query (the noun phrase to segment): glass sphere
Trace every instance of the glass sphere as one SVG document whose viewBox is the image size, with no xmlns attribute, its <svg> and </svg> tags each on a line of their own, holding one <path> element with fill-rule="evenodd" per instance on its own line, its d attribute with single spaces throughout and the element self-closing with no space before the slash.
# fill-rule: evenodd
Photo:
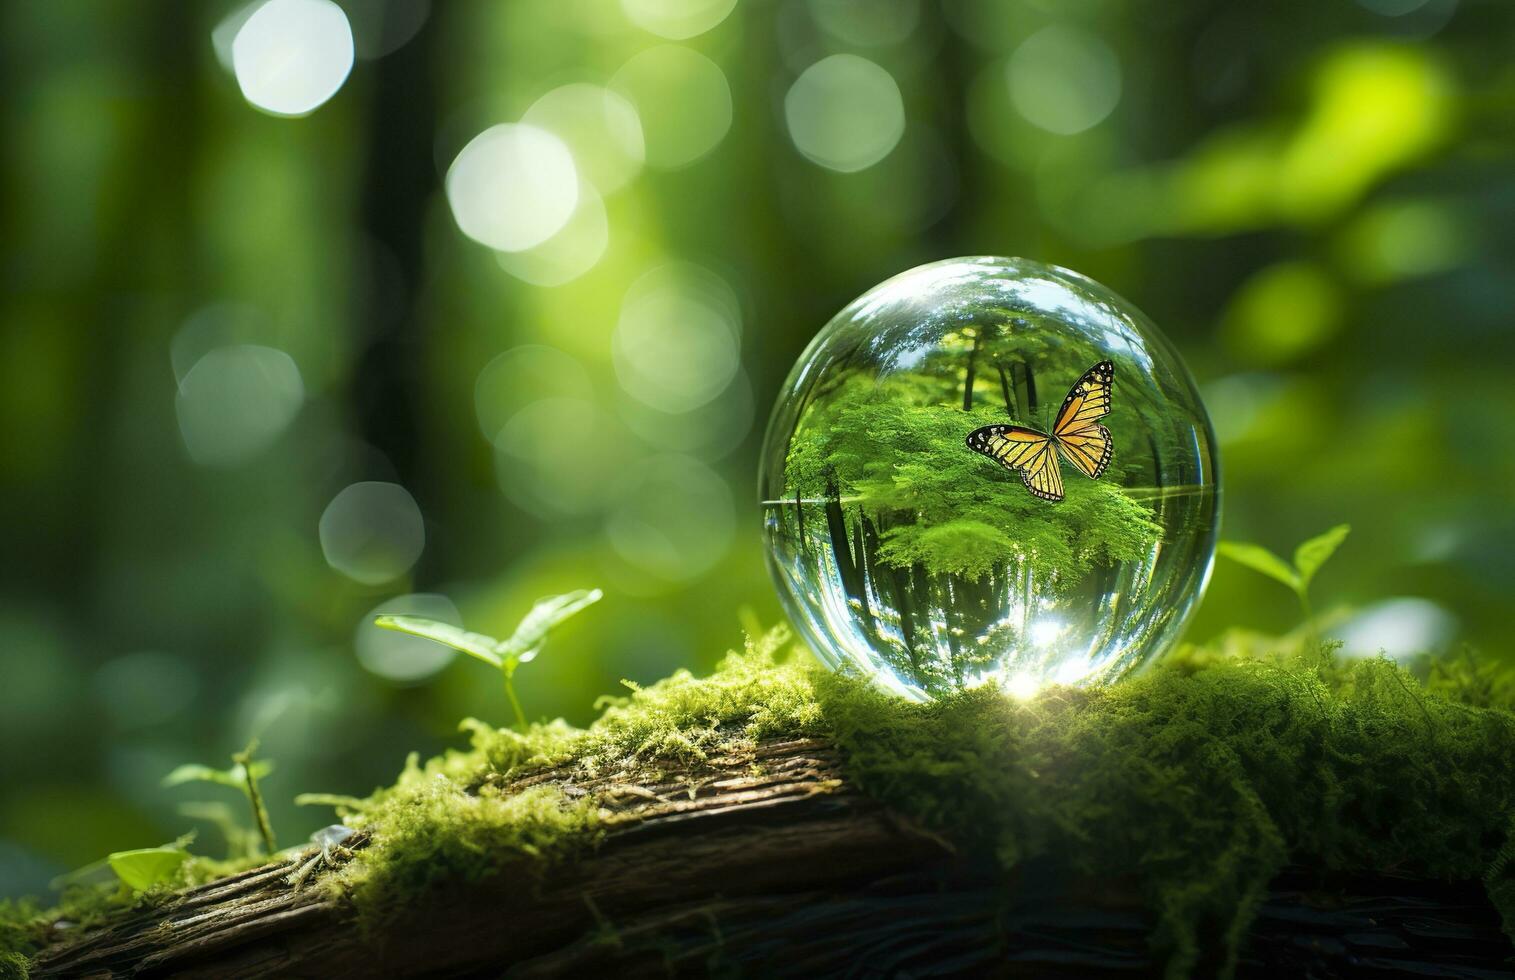
<svg viewBox="0 0 1515 980">
<path fill-rule="evenodd" d="M 1152 322 L 1121 297 L 1077 273 L 1020 259 L 969 257 L 936 262 L 898 275 L 857 298 L 822 329 L 792 370 L 770 418 L 759 484 L 769 562 L 785 609 L 821 659 L 836 669 L 848 664 L 891 691 L 919 700 L 991 681 L 1021 697 L 1050 684 L 1082 685 L 1113 680 L 1155 657 L 1175 640 L 1202 593 L 1212 562 L 1218 523 L 1218 473 L 1211 425 L 1185 364 Z"/>
</svg>

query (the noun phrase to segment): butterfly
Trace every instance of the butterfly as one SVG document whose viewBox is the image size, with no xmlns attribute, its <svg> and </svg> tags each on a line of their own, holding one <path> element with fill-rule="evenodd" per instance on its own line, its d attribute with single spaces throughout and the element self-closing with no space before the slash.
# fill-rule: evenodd
<svg viewBox="0 0 1515 980">
<path fill-rule="evenodd" d="M 1058 501 L 1064 497 L 1064 485 L 1058 460 L 1058 453 L 1091 479 L 1098 479 L 1105 471 L 1112 457 L 1111 433 L 1097 421 L 1110 412 L 1114 365 L 1106 359 L 1091 367 L 1070 390 L 1058 413 L 1050 435 L 1019 425 L 999 424 L 980 427 L 966 437 L 967 448 L 997 461 L 1012 471 L 1019 470 L 1023 481 L 1032 494 L 1045 500 Z"/>
</svg>

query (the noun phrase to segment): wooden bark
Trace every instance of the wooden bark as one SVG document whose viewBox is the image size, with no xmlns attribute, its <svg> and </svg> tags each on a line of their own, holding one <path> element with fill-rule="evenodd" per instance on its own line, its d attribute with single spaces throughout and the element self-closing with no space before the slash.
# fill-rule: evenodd
<svg viewBox="0 0 1515 980">
<path fill-rule="evenodd" d="M 557 782 L 570 794 L 592 793 L 605 802 L 606 839 L 596 852 L 538 875 L 529 864 L 476 885 L 437 888 L 380 935 L 362 935 L 344 902 L 317 886 L 294 889 L 285 879 L 299 859 L 224 878 L 82 936 L 63 928 L 35 965 L 36 977 L 519 977 L 667 975 L 1121 977 L 1152 975 L 1158 968 L 1146 947 L 1152 921 L 1131 882 L 1068 880 L 1041 866 L 1024 867 L 1007 879 L 987 856 L 963 854 L 849 787 L 834 749 L 821 740 L 766 743 L 644 785 L 614 779 L 577 783 L 566 770 L 537 773 L 515 785 Z M 1327 881 L 1295 869 L 1276 880 L 1254 925 L 1238 973 L 1242 976 L 1382 977 L 1410 974 L 1489 978 L 1509 975 L 1513 951 L 1479 885 L 1367 876 Z M 1213 973 L 1218 946 L 1197 974 Z"/>
</svg>

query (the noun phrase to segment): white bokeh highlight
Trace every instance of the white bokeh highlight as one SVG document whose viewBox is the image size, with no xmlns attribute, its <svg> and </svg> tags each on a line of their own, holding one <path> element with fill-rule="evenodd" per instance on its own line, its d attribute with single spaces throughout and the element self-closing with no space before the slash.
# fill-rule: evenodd
<svg viewBox="0 0 1515 980">
<path fill-rule="evenodd" d="M 636 177 L 642 169 L 646 153 L 641 121 L 636 109 L 624 96 L 597 85 L 586 83 L 572 83 L 551 90 L 535 101 L 522 117 L 521 122 L 551 132 L 562 140 L 569 149 L 582 176 L 602 194 L 610 194 Z"/>
<path fill-rule="evenodd" d="M 610 239 L 608 217 L 604 203 L 598 192 L 587 181 L 580 184 L 577 207 L 564 227 L 542 243 L 521 251 L 496 253 L 496 259 L 501 268 L 516 278 L 535 286 L 556 287 L 574 281 L 594 268 L 607 251 Z"/>
<path fill-rule="evenodd" d="M 330 0 L 270 0 L 255 8 L 238 29 L 231 44 L 232 67 L 242 93 L 249 103 L 270 114 L 292 117 L 308 115 L 335 95 L 350 74 L 354 60 L 353 36 L 345 12 Z"/>
<path fill-rule="evenodd" d="M 561 138 L 541 128 L 523 124 L 500 124 L 483 131 L 461 150 L 448 171 L 445 182 L 447 200 L 460 230 L 473 240 L 500 251 L 513 252 L 527 250 L 551 238 L 569 222 L 579 201 L 579 178 L 571 152 Z"/>
<path fill-rule="evenodd" d="M 1457 631 L 1458 620 L 1443 607 L 1427 599 L 1415 597 L 1399 597 L 1376 602 L 1357 611 L 1343 624 L 1330 632 L 1341 641 L 1345 653 L 1364 656 L 1384 655 L 1391 658 L 1403 658 L 1436 651 L 1451 642 Z"/>
</svg>

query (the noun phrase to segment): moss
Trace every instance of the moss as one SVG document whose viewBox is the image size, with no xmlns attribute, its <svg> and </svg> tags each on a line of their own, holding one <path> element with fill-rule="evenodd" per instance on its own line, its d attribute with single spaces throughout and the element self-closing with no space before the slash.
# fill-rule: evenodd
<svg viewBox="0 0 1515 980">
<path fill-rule="evenodd" d="M 0 954 L 0 980 L 25 980 L 29 975 L 29 961 L 26 956 L 18 952 L 5 952 Z"/>
<path fill-rule="evenodd" d="M 821 709 L 813 693 L 811 669 L 797 662 L 778 664 L 773 655 L 781 637 L 777 634 L 729 656 L 713 676 L 699 680 L 685 670 L 643 690 L 631 684 L 629 697 L 604 699 L 602 716 L 585 731 L 558 722 L 530 727 L 525 733 L 493 728 L 470 718 L 462 724 L 472 740 L 470 750 L 449 752 L 422 765 L 413 756 L 394 786 L 377 792 L 360 806 L 342 809 L 345 818 L 372 831 L 375 842 L 330 883 L 350 896 L 365 927 L 377 928 L 393 914 L 412 905 L 430 884 L 445 880 L 477 881 L 520 866 L 522 856 L 537 859 L 537 873 L 596 844 L 601 831 L 596 800 L 586 795 L 572 800 L 556 785 L 541 785 L 510 795 L 501 789 L 513 777 L 550 766 L 564 766 L 579 782 L 610 774 L 702 761 L 715 747 L 821 730 Z"/>
<path fill-rule="evenodd" d="M 55 904 L 45 907 L 36 899 L 0 900 L 0 980 L 26 976 L 28 958 L 57 938 L 57 927 L 65 924 L 69 932 L 82 932 L 124 913 L 158 904 L 171 898 L 181 891 L 254 866 L 267 859 L 255 856 L 228 862 L 192 856 L 177 869 L 172 878 L 144 892 L 136 892 L 113 878 L 102 882 L 68 884 Z"/>
<path fill-rule="evenodd" d="M 708 679 L 684 673 L 606 703 L 600 720 L 584 731 L 557 724 L 535 726 L 523 734 L 469 722 L 470 747 L 423 763 L 412 757 L 397 782 L 347 811 L 350 822 L 371 827 L 376 842 L 327 882 L 348 894 L 369 928 L 415 903 L 440 881 L 475 881 L 503 873 L 550 874 L 555 864 L 587 856 L 604 831 L 591 780 L 691 768 L 715 754 L 762 738 L 825 735 L 835 739 L 854 784 L 969 852 L 989 855 L 1007 870 L 1033 861 L 1075 873 L 1138 881 L 1158 918 L 1153 945 L 1175 977 L 1195 970 L 1203 937 L 1219 937 L 1222 956 L 1232 958 L 1265 885 L 1286 861 L 1329 870 L 1397 872 L 1463 881 L 1481 876 L 1515 934 L 1515 722 L 1506 675 L 1495 665 L 1421 664 L 1421 681 L 1393 662 L 1229 656 L 1212 649 L 1190 649 L 1139 676 L 1091 690 L 1055 688 L 1022 702 L 985 686 L 921 705 L 891 698 L 859 680 L 776 657 L 777 637 L 729 656 Z M 551 766 L 578 788 L 571 797 L 558 779 L 512 794 L 501 787 Z"/>
<path fill-rule="evenodd" d="M 1267 882 L 1287 861 L 1333 870 L 1397 871 L 1437 878 L 1487 878 L 1491 896 L 1515 923 L 1511 804 L 1515 799 L 1515 716 L 1490 693 L 1498 687 L 1434 665 L 1425 684 L 1385 659 L 1335 665 L 1318 659 L 1240 659 L 1192 649 L 1139 676 L 1092 691 L 1056 687 L 1022 703 L 986 686 L 920 705 L 893 698 L 856 679 L 773 658 L 773 642 L 729 657 L 711 677 L 697 680 L 686 672 L 611 702 L 588 731 L 540 725 L 523 735 L 470 723 L 473 749 L 411 767 L 395 789 L 378 794 L 363 815 L 384 843 L 355 863 L 346 884 L 364 914 L 382 915 L 439 877 L 486 875 L 525 853 L 560 861 L 593 846 L 599 831 L 592 799 L 568 800 L 556 789 L 536 788 L 516 797 L 500 797 L 493 786 L 546 765 L 567 767 L 577 780 L 694 763 L 733 743 L 774 736 L 830 735 L 857 786 L 967 849 L 994 856 L 1006 870 L 1035 859 L 1082 874 L 1138 880 L 1159 919 L 1152 941 L 1174 975 L 1186 975 L 1196 964 L 1202 936 L 1220 936 L 1223 956 L 1232 958 Z M 1484 704 L 1458 699 L 1472 691 Z"/>
<path fill-rule="evenodd" d="M 1515 748 L 1515 717 L 1505 710 L 1473 708 L 1433 693 L 1385 659 L 1322 670 L 1313 664 L 1187 660 L 1099 690 L 1054 689 L 1025 704 L 984 689 L 920 706 L 869 693 L 841 678 L 820 685 L 828 719 L 861 788 L 970 846 L 992 849 L 1006 867 L 1043 857 L 1080 872 L 1140 879 L 1161 919 L 1154 943 L 1168 955 L 1171 974 L 1184 975 L 1194 963 L 1201 931 L 1220 930 L 1230 956 L 1268 879 L 1287 861 L 1340 870 L 1394 870 L 1440 878 L 1472 878 L 1503 870 L 1515 776 L 1507 762 Z M 1508 895 L 1490 890 L 1508 911 Z"/>
</svg>

